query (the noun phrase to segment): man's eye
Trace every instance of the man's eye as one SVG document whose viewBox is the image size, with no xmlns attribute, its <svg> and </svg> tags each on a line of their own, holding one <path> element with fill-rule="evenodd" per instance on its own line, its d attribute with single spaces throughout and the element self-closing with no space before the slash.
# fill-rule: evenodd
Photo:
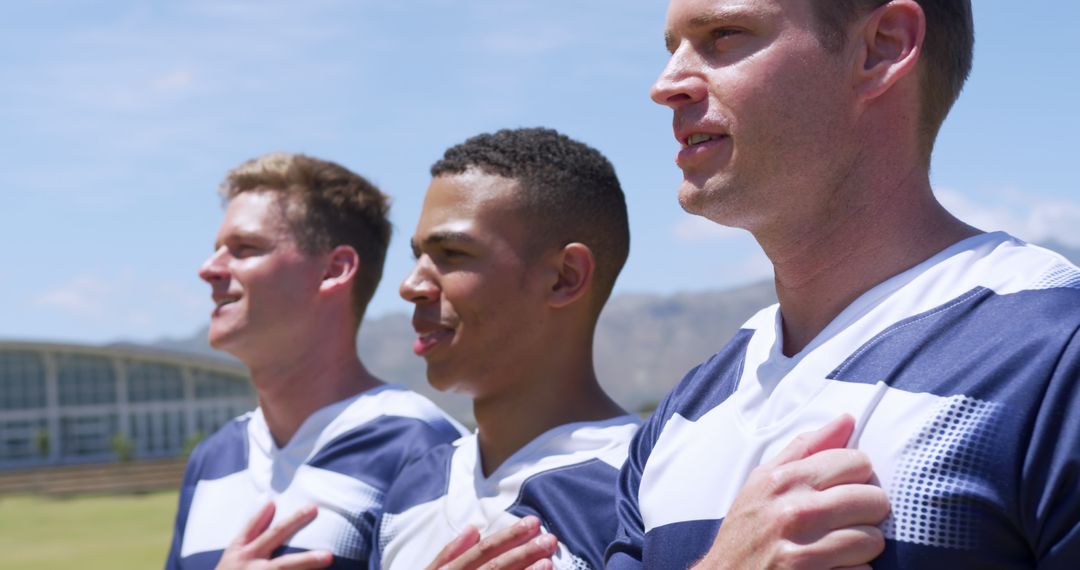
<svg viewBox="0 0 1080 570">
<path fill-rule="evenodd" d="M 257 251 L 255 247 L 251 245 L 245 244 L 241 244 L 231 247 L 230 250 L 231 254 L 235 257 L 241 258 L 250 256 L 255 254 Z"/>
<path fill-rule="evenodd" d="M 712 37 L 714 41 L 717 41 L 733 37 L 740 34 L 741 30 L 733 28 L 719 28 L 712 31 Z"/>
</svg>

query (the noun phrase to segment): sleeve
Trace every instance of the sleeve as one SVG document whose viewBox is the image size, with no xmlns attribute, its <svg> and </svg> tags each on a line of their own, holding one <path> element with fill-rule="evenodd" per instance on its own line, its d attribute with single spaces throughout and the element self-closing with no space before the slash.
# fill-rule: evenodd
<svg viewBox="0 0 1080 570">
<path fill-rule="evenodd" d="M 627 459 L 619 473 L 615 499 L 615 505 L 618 528 L 614 541 L 607 549 L 605 555 L 605 568 L 618 570 L 643 568 L 644 525 L 638 500 L 641 477 L 646 463 L 661 430 L 665 416 L 663 404 L 637 432 L 631 441 Z"/>
<path fill-rule="evenodd" d="M 1080 495 L 1077 491 L 1077 485 L 1080 480 L 1080 333 L 1074 330 L 1072 336 L 1054 369 L 1035 420 L 1031 440 L 1025 460 L 1021 502 L 1029 542 L 1040 570 L 1059 570 L 1074 569 L 1080 557 Z"/>
<path fill-rule="evenodd" d="M 178 570 L 182 569 L 181 560 L 181 554 L 185 528 L 196 484 L 199 478 L 200 466 L 202 462 L 202 453 L 203 445 L 199 444 L 193 451 L 186 466 L 180 490 L 177 511 L 175 519 L 173 536 L 170 548 L 165 564 L 165 570 Z"/>
</svg>

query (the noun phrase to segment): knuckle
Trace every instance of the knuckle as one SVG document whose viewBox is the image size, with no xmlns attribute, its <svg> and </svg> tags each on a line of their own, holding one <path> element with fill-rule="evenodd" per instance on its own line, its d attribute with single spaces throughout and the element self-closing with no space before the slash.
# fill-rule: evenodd
<svg viewBox="0 0 1080 570">
<path fill-rule="evenodd" d="M 776 524 L 780 530 L 782 535 L 787 535 L 791 530 L 797 526 L 802 519 L 803 513 L 801 506 L 796 503 L 786 503 L 778 507 L 776 515 L 774 519 Z"/>
<path fill-rule="evenodd" d="M 776 523 L 782 536 L 790 536 L 808 527 L 813 525 L 813 521 L 819 518 L 822 510 L 810 502 L 801 500 L 793 500 L 785 502 L 777 507 Z"/>
<path fill-rule="evenodd" d="M 776 467 L 769 470 L 765 473 L 765 484 L 768 491 L 773 494 L 778 495 L 787 493 L 799 483 L 798 472 L 789 464 Z"/>
<path fill-rule="evenodd" d="M 816 564 L 816 560 L 812 550 L 800 544 L 789 541 L 783 541 L 777 549 L 777 558 L 776 563 L 770 566 L 790 570 L 800 570 L 814 568 Z"/>
<path fill-rule="evenodd" d="M 476 552 L 481 556 L 486 556 L 492 554 L 498 544 L 491 538 L 489 537 L 481 540 L 475 546 Z"/>
</svg>

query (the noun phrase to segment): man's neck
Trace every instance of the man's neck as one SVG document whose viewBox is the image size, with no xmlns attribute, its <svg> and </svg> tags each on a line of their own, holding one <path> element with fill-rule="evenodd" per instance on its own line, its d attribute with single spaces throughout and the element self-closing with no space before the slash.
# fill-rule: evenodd
<svg viewBox="0 0 1080 570">
<path fill-rule="evenodd" d="M 273 358 L 262 362 L 249 364 L 251 379 L 257 393 L 259 405 L 276 444 L 281 447 L 287 444 L 306 419 L 319 409 L 375 387 L 382 383 L 367 371 L 353 349 L 341 348 L 334 349 L 324 345 L 288 354 L 278 354 Z"/>
<path fill-rule="evenodd" d="M 503 393 L 474 399 L 474 412 L 477 423 L 482 469 L 485 475 L 490 475 L 514 453 L 550 429 L 570 423 L 609 419 L 626 413 L 602 391 L 596 379 L 589 345 L 587 350 L 578 350 L 576 355 L 549 352 L 533 366 L 518 366 L 516 371 L 507 371 L 506 374 L 518 374 L 514 388 Z"/>
<path fill-rule="evenodd" d="M 875 286 L 925 260 L 949 246 L 980 232 L 956 219 L 936 202 L 926 182 L 925 187 L 899 190 L 859 210 L 845 213 L 834 224 L 818 223 L 789 243 L 762 243 L 774 265 L 776 289 L 783 319 L 784 355 L 792 356 L 801 351 L 834 319 L 857 298 Z"/>
</svg>

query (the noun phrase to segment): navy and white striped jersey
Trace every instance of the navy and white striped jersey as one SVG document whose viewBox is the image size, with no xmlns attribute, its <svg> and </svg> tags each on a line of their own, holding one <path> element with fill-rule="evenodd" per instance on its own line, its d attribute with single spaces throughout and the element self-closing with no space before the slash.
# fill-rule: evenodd
<svg viewBox="0 0 1080 570">
<path fill-rule="evenodd" d="M 616 534 L 614 492 L 619 469 L 625 459 L 630 440 L 640 423 L 637 417 L 628 415 L 597 422 L 571 423 L 551 429 L 518 450 L 488 477 L 483 477 L 476 434 L 449 445 L 440 446 L 406 467 L 388 492 L 377 538 L 381 559 L 371 567 L 410 570 L 426 567 L 444 547 L 470 524 L 478 528 L 483 536 L 510 526 L 527 515 L 538 516 L 544 531 L 553 533 L 559 539 L 559 549 L 554 559 L 556 569 L 601 568 L 604 549 Z"/>
<path fill-rule="evenodd" d="M 289 539 L 277 554 L 325 548 L 334 554 L 334 569 L 367 564 L 376 519 L 382 506 L 384 494 L 404 465 L 435 446 L 459 438 L 463 428 L 423 396 L 396 386 L 382 386 L 318 410 L 307 419 L 283 449 L 276 446 L 259 408 L 230 422 L 196 448 L 189 459 L 182 484 L 172 546 L 165 567 L 170 570 L 214 568 L 226 546 L 245 528 L 247 522 L 268 500 L 277 503 L 275 519 L 285 518 L 307 504 L 316 503 L 320 510 L 315 520 Z"/>
<path fill-rule="evenodd" d="M 887 549 L 872 565 L 879 569 L 905 568 L 1062 569 L 1080 566 L 1080 271 L 1059 255 L 997 232 L 966 239 L 870 290 L 843 311 L 811 344 L 793 358 L 783 356 L 779 311 L 774 305 L 750 319 L 721 351 L 687 375 L 635 437 L 619 483 L 620 534 L 607 553 L 609 568 L 686 568 L 704 555 L 750 470 L 774 456 L 799 433 L 816 429 L 843 412 L 854 415 L 858 425 L 849 445 L 867 452 L 893 511 L 883 526 Z"/>
</svg>

